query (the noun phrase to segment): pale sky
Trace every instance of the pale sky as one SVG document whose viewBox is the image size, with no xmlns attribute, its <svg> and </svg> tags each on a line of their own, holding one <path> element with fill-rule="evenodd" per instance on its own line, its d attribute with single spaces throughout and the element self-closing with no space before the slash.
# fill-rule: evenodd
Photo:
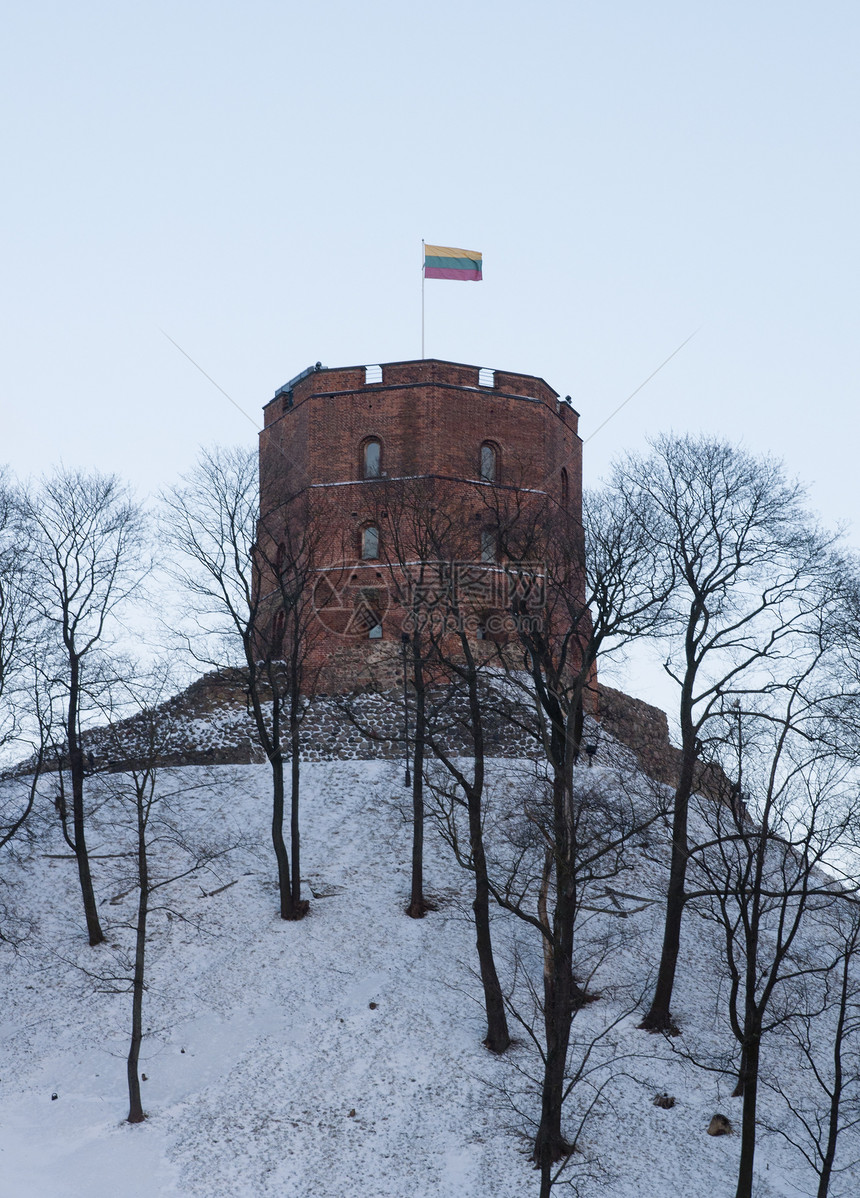
<svg viewBox="0 0 860 1198">
<path fill-rule="evenodd" d="M 3 101 L 2 422 L 0 457 L 25 476 L 56 463 L 117 471 L 144 495 L 190 467 L 201 443 L 253 441 L 262 406 L 286 380 L 317 360 L 332 366 L 420 357 L 420 240 L 483 251 L 483 283 L 427 282 L 426 354 L 542 376 L 579 409 L 584 439 L 694 330 L 695 337 L 585 449 L 586 483 L 594 482 L 619 450 L 643 448 L 648 433 L 706 430 L 778 456 L 807 483 L 825 521 L 857 523 L 860 229 L 860 10 L 855 1 L 731 0 L 705 6 L 682 0 L 511 3 L 507 0 L 441 0 L 429 7 L 387 0 L 218 3 L 12 2 L 5 9 L 0 68 Z M 174 348 L 167 333 L 252 417 L 248 421 Z"/>
</svg>

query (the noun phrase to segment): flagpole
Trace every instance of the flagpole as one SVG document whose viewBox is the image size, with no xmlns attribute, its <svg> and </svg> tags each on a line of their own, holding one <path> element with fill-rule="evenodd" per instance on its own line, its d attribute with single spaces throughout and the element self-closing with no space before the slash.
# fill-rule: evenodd
<svg viewBox="0 0 860 1198">
<path fill-rule="evenodd" d="M 425 242 L 422 237 L 422 252 L 421 275 L 422 282 L 421 291 L 421 358 L 424 359 L 425 353 L 424 326 L 425 303 L 424 296 L 425 265 L 426 259 Z"/>
</svg>

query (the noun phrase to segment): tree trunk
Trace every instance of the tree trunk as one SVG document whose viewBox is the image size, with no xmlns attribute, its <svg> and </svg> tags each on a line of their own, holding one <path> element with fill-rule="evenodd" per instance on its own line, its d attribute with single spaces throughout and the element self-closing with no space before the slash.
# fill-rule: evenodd
<svg viewBox="0 0 860 1198">
<path fill-rule="evenodd" d="M 410 900 L 406 913 L 413 918 L 423 918 L 428 909 L 423 892 L 423 854 L 424 830 L 423 770 L 426 724 L 425 693 L 421 654 L 416 632 L 413 638 L 413 678 L 416 694 L 416 713 L 412 781 L 413 829 Z"/>
<path fill-rule="evenodd" d="M 565 777 L 564 756 L 553 782 L 554 826 L 554 860 L 557 880 L 555 909 L 553 913 L 550 961 L 544 976 L 544 1012 L 546 1052 L 542 1090 L 542 1111 L 533 1153 L 534 1159 L 543 1172 L 552 1163 L 570 1155 L 574 1148 L 562 1135 L 561 1125 L 565 1076 L 573 1012 L 574 989 L 572 953 L 576 902 L 575 882 L 571 869 L 573 854 L 571 818 L 568 809 L 569 795 Z"/>
<path fill-rule="evenodd" d="M 741 1051 L 741 1060 L 736 1085 L 732 1093 L 731 1097 L 739 1097 L 743 1096 L 748 1066 L 747 1061 L 747 1050 L 745 1044 L 742 1044 Z"/>
<path fill-rule="evenodd" d="M 141 796 L 138 792 L 137 801 L 138 831 L 138 874 L 139 898 L 136 934 L 135 963 L 133 979 L 132 1031 L 127 1063 L 129 1106 L 128 1122 L 133 1123 L 143 1122 L 145 1116 L 142 1108 L 138 1067 L 142 1033 L 142 1010 L 145 979 L 145 955 L 149 889 L 144 815 Z"/>
<path fill-rule="evenodd" d="M 502 1054 L 511 1044 L 502 992 L 494 961 L 490 929 L 489 902 L 490 896 L 480 823 L 480 804 L 474 805 L 470 795 L 469 806 L 469 817 L 472 855 L 475 869 L 475 895 L 473 906 L 479 967 L 484 993 L 488 1028 L 484 1043 L 493 1053 Z M 476 837 L 472 828 L 477 821 L 478 832 Z"/>
<path fill-rule="evenodd" d="M 839 1012 L 833 1047 L 834 1079 L 828 1116 L 828 1135 L 819 1176 L 819 1183 L 816 1198 L 827 1198 L 835 1157 L 839 1128 L 840 1111 L 844 1081 L 842 1050 L 845 1033 L 845 1026 L 848 1013 L 849 991 L 853 951 L 847 949 L 842 961 L 842 974 L 840 992 Z"/>
<path fill-rule="evenodd" d="M 572 700 L 573 708 L 572 728 L 573 732 L 571 743 L 567 747 L 571 763 L 575 766 L 578 762 L 582 749 L 582 744 L 584 732 L 584 703 L 583 686 L 581 682 L 576 686 Z"/>
<path fill-rule="evenodd" d="M 285 793 L 284 764 L 281 742 L 282 695 L 278 687 L 278 680 L 270 660 L 267 666 L 267 679 L 271 692 L 271 730 L 267 725 L 261 698 L 261 681 L 256 659 L 253 639 L 249 632 L 244 642 L 247 670 L 247 692 L 257 730 L 258 740 L 269 761 L 272 773 L 273 795 L 271 832 L 277 866 L 280 918 L 290 920 L 295 918 L 289 857 L 284 838 Z"/>
<path fill-rule="evenodd" d="M 651 1006 L 640 1025 L 642 1029 L 654 1032 L 676 1032 L 670 1009 L 680 945 L 680 934 L 683 914 L 687 856 L 686 849 L 687 801 L 676 807 L 674 820 L 669 884 L 667 894 L 664 936 L 655 990 Z"/>
<path fill-rule="evenodd" d="M 547 1158 L 540 1164 L 541 1178 L 541 1182 L 539 1194 L 539 1198 L 550 1198 L 552 1186 L 552 1162 Z"/>
<path fill-rule="evenodd" d="M 297 920 L 303 918 L 309 910 L 309 901 L 301 899 L 300 834 L 300 746 L 299 697 L 296 692 L 291 698 L 290 718 L 291 768 L 291 807 L 290 820 L 292 867 L 291 878 L 292 918 Z"/>
<path fill-rule="evenodd" d="M 299 811 L 300 789 L 300 753 L 298 725 L 291 719 L 291 794 L 290 817 L 291 857 L 291 891 L 294 908 L 301 902 L 300 832 Z"/>
<path fill-rule="evenodd" d="M 552 987 L 545 987 L 545 1002 L 546 1056 L 543 1081 L 541 1118 L 536 1136 L 533 1154 L 535 1162 L 542 1167 L 569 1156 L 574 1147 L 562 1135 L 561 1125 L 565 1075 L 572 1017 L 572 977 L 569 960 L 563 952 L 554 952 Z"/>
<path fill-rule="evenodd" d="M 276 751 L 271 757 L 270 761 L 272 772 L 273 790 L 272 840 L 277 864 L 280 913 L 280 918 L 286 920 L 294 919 L 289 857 L 285 843 L 283 831 L 285 800 L 284 766 L 282 753 Z"/>
<path fill-rule="evenodd" d="M 510 1044 L 510 1039 L 503 996 L 494 961 L 490 928 L 489 905 L 490 894 L 482 825 L 482 802 L 485 763 L 484 756 L 483 724 L 476 670 L 468 642 L 461 633 L 461 640 L 465 653 L 468 669 L 467 681 L 474 757 L 474 781 L 467 794 L 470 847 L 475 875 L 475 896 L 473 904 L 479 965 L 484 992 L 488 1029 L 484 1042 L 491 1051 L 498 1054 L 505 1052 Z"/>
<path fill-rule="evenodd" d="M 819 1174 L 819 1183 L 816 1198 L 828 1198 L 829 1188 L 835 1157 L 839 1128 L 839 1117 L 841 1101 L 842 1082 L 840 1065 L 840 1071 L 831 1098 L 828 1123 L 828 1133 L 826 1145 Z"/>
<path fill-rule="evenodd" d="M 670 872 L 667 894 L 663 944 L 652 1005 L 639 1026 L 648 1031 L 673 1033 L 677 1031 L 671 1017 L 670 1009 L 680 945 L 680 934 L 685 902 L 685 885 L 688 860 L 688 822 L 689 802 L 693 787 L 696 758 L 696 735 L 693 727 L 689 694 L 682 697 L 681 715 L 682 733 L 682 763 L 674 800 Z"/>
<path fill-rule="evenodd" d="M 736 1198 L 752 1198 L 753 1172 L 756 1137 L 757 1089 L 759 1065 L 760 1043 L 760 1031 L 755 1030 L 749 1037 L 745 1046 L 746 1067 L 743 1082 L 743 1098 L 741 1150 Z"/>
<path fill-rule="evenodd" d="M 74 847 L 90 945 L 95 946 L 103 942 L 105 937 L 100 924 L 91 876 L 85 832 L 84 797 L 84 759 L 78 732 L 78 717 L 80 701 L 80 661 L 71 651 L 69 655 L 70 670 L 69 700 L 67 718 L 67 738 L 69 751 L 72 792 Z"/>
</svg>

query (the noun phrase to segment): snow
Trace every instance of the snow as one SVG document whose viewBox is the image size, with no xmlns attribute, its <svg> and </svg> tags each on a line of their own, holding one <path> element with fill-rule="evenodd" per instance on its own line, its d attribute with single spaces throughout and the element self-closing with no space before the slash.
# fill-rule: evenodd
<svg viewBox="0 0 860 1198">
<path fill-rule="evenodd" d="M 528 1124 L 540 1109 L 528 1078 L 540 1071 L 537 1054 L 522 1031 L 511 1053 L 496 1059 L 480 1045 L 485 1031 L 470 919 L 469 879 L 428 826 L 425 878 L 440 908 L 419 922 L 405 917 L 411 836 L 398 763 L 349 761 L 304 765 L 303 872 L 312 913 L 299 924 L 277 919 L 266 766 L 189 767 L 162 771 L 162 788 L 179 792 L 178 812 L 188 835 L 237 845 L 209 871 L 170 887 L 174 918 L 154 914 L 141 1064 L 146 1122 L 126 1124 L 125 1064 L 131 996 L 105 993 L 81 969 L 103 969 L 130 940 L 135 894 L 112 902 L 128 885 L 129 858 L 104 856 L 124 847 L 108 802 L 93 815 L 93 872 L 111 947 L 86 945 L 75 866 L 55 826 L 48 779 L 30 840 L 6 863 L 0 902 L 35 922 L 17 949 L 1 948 L 0 1194 L 15 1198 L 222 1198 L 517 1198 L 538 1192 L 538 1178 L 528 1159 Z M 708 1137 L 704 1130 L 718 1109 L 738 1123 L 741 1100 L 731 1098 L 732 1078 L 696 1069 L 665 1040 L 638 1031 L 631 997 L 646 993 L 659 945 L 663 845 L 642 849 L 624 888 L 656 900 L 619 925 L 618 943 L 593 980 L 602 997 L 577 1014 L 573 1036 L 582 1044 L 613 1023 L 600 1049 L 609 1083 L 569 1174 L 583 1178 L 583 1193 L 622 1198 L 733 1198 L 740 1136 Z M 684 1028 L 683 1048 L 729 1052 L 733 1043 L 715 1011 L 719 973 L 710 928 L 688 920 L 674 1012 Z M 814 1179 L 797 1154 L 777 1137 L 763 1136 L 757 1151 L 757 1198 L 814 1194 Z M 510 986 L 515 953 L 521 969 L 539 970 L 539 951 L 529 930 L 501 912 L 493 918 L 500 971 Z M 770 1046 L 765 1067 L 792 1073 L 786 1048 Z M 511 761 L 498 761 L 490 773 L 500 794 L 513 777 Z M 860 1174 L 847 1173 L 832 1193 L 860 1193 Z M 584 1109 L 584 1092 L 570 1099 L 571 1127 Z M 677 1097 L 671 1111 L 651 1104 L 662 1090 Z M 513 995 L 525 1011 L 528 991 L 521 976 Z"/>
</svg>

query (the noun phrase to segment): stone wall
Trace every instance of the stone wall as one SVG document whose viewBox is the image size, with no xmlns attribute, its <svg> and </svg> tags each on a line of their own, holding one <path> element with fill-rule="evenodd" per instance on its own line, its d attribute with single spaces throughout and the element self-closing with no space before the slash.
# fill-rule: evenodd
<svg viewBox="0 0 860 1198">
<path fill-rule="evenodd" d="M 671 744 L 666 713 L 642 700 L 634 698 L 612 688 L 598 685 L 599 720 L 601 728 L 634 752 L 640 767 L 649 777 L 673 787 L 677 785 L 681 760 L 681 750 Z M 698 764 L 695 774 L 695 789 L 714 798 L 726 799 L 733 793 L 730 781 L 719 766 L 714 764 Z"/>
<path fill-rule="evenodd" d="M 670 743 L 666 713 L 642 700 L 631 697 L 618 690 L 599 684 L 597 689 L 598 697 L 598 717 L 601 728 L 633 751 L 643 772 L 659 781 L 674 785 L 676 778 L 680 752 Z"/>
<path fill-rule="evenodd" d="M 160 709 L 158 760 L 162 766 L 260 763 L 265 759 L 257 743 L 241 671 L 227 671 L 202 677 Z M 360 690 L 348 695 L 321 695 L 307 702 L 300 735 L 301 757 L 307 761 L 392 759 L 405 761 L 406 747 L 403 690 L 400 685 L 389 688 Z M 597 744 L 596 762 L 602 761 L 601 738 L 607 735 L 631 750 L 644 774 L 672 787 L 677 781 L 680 753 L 669 741 L 667 714 L 654 706 L 609 687 L 598 686 L 598 725 L 590 724 L 587 738 Z M 487 756 L 524 759 L 542 756 L 535 721 L 529 707 L 504 695 L 487 695 L 485 732 Z M 141 764 L 145 732 L 139 720 L 134 718 L 85 734 L 85 746 L 92 772 L 116 771 Z M 472 747 L 463 732 L 466 712 L 460 699 L 435 716 L 445 750 L 468 757 Z M 728 794 L 729 781 L 715 766 L 701 769 L 696 787 L 715 796 Z M 412 753 L 415 715 L 414 698 L 409 700 L 410 758 Z M 431 693 L 429 707 L 439 706 L 443 692 Z"/>
<path fill-rule="evenodd" d="M 206 675 L 162 706 L 157 714 L 156 755 L 160 766 L 211 764 L 247 764 L 266 760 L 257 742 L 241 671 L 228 671 Z M 300 735 L 300 756 L 306 761 L 405 759 L 407 748 L 403 687 L 360 691 L 347 695 L 321 695 L 305 702 Z M 151 742 L 151 727 L 136 716 L 109 727 L 90 731 L 83 737 L 89 772 L 113 772 L 145 765 L 145 749 Z M 516 704 L 494 695 L 486 704 L 485 736 L 488 756 L 529 757 L 539 752 L 535 728 L 529 727 L 530 712 Z M 446 701 L 435 717 L 445 749 L 458 755 L 469 755 L 472 746 L 461 731 L 466 714 L 463 703 Z M 410 756 L 414 742 L 415 712 L 414 697 L 410 697 L 408 707 Z M 428 699 L 430 713 L 443 702 L 439 692 Z"/>
</svg>

